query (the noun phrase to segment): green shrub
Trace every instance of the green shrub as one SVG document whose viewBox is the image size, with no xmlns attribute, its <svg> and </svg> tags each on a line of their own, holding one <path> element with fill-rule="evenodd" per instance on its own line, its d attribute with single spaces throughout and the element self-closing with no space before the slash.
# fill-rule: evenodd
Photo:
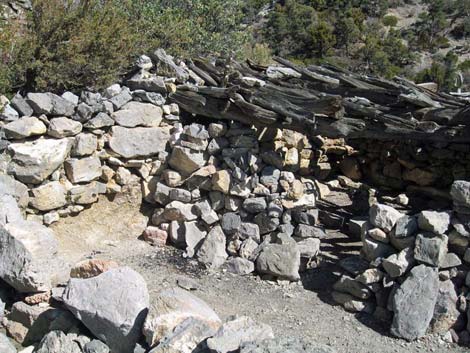
<svg viewBox="0 0 470 353">
<path fill-rule="evenodd" d="M 0 89 L 4 91 L 17 87 L 21 87 L 28 91 L 43 90 L 61 91 L 66 90 L 77 90 L 85 88 L 101 88 L 112 82 L 127 70 L 133 58 L 138 39 L 122 6 L 117 6 L 115 1 L 91 0 L 78 1 L 68 0 L 32 0 L 32 10 L 28 13 L 25 25 L 14 28 L 8 25 L 5 31 L 11 33 L 10 38 L 0 38 L 0 46 L 2 65 L 0 77 L 3 77 L 3 85 Z"/>
<path fill-rule="evenodd" d="M 244 51 L 246 58 L 251 60 L 256 63 L 260 65 L 268 65 L 272 63 L 272 52 L 268 45 L 263 43 L 257 43 L 253 45 L 246 45 Z"/>
<path fill-rule="evenodd" d="M 385 27 L 386 26 L 390 27 L 394 27 L 396 26 L 398 22 L 398 18 L 392 15 L 387 15 L 383 17 L 382 21 Z"/>
<path fill-rule="evenodd" d="M 240 57 L 243 53 L 243 47 L 248 42 L 249 34 L 242 25 L 243 15 L 243 1 L 239 0 L 228 1 L 224 0 L 133 0 L 129 15 L 135 22 L 136 29 L 145 40 L 139 51 L 143 52 L 161 47 L 174 55 L 185 57 L 209 54 L 233 54 Z"/>
</svg>

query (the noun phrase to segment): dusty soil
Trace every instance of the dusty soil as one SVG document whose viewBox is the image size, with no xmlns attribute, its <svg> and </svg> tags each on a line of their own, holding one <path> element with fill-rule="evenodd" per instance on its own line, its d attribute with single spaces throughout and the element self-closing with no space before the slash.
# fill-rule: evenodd
<svg viewBox="0 0 470 353">
<path fill-rule="evenodd" d="M 340 307 L 333 305 L 330 297 L 331 287 L 340 274 L 334 260 L 358 252 L 360 245 L 341 233 L 329 232 L 329 239 L 322 244 L 323 260 L 320 267 L 305 272 L 300 283 L 276 283 L 262 280 L 255 276 L 240 277 L 221 271 L 205 271 L 193 259 L 185 259 L 182 252 L 171 247 L 154 248 L 137 238 L 142 219 L 139 213 L 142 208 L 136 203 L 121 202 L 118 207 L 111 201 L 103 198 L 99 203 L 77 216 L 63 219 L 53 227 L 59 237 L 62 250 L 71 261 L 93 257 L 115 260 L 136 270 L 146 279 L 151 297 L 162 289 L 176 286 L 179 278 L 189 278 L 195 281 L 197 288 L 194 293 L 208 302 L 223 319 L 231 315 L 248 315 L 272 326 L 277 335 L 296 337 L 332 346 L 340 353 L 392 352 L 396 353 L 415 352 L 469 352 L 464 348 L 443 342 L 439 337 L 430 337 L 411 343 L 389 337 L 387 333 L 387 328 L 368 315 L 347 313 Z"/>
</svg>

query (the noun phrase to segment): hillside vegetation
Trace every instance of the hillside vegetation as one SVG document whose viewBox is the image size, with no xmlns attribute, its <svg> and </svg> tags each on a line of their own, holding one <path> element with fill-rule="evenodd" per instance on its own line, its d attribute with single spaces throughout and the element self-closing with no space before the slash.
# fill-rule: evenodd
<svg viewBox="0 0 470 353">
<path fill-rule="evenodd" d="M 247 58 L 266 65 L 273 53 L 303 63 L 330 63 L 359 72 L 370 73 L 390 78 L 399 74 L 419 82 L 436 81 L 442 90 L 454 90 L 458 70 L 468 74 L 470 67 L 470 0 L 340 0 L 282 0 L 276 1 L 254 0 L 84 0 L 32 0 L 31 10 L 16 19 L 11 18 L 0 23 L 0 92 L 11 93 L 22 89 L 62 91 L 104 87 L 129 70 L 136 56 L 162 47 L 175 56 L 192 57 L 203 55 L 233 56 L 240 59 Z"/>
</svg>

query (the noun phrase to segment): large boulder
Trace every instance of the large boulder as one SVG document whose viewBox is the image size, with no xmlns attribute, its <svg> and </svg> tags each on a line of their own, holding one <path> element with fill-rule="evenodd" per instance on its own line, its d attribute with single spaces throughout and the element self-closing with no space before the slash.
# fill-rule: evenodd
<svg viewBox="0 0 470 353">
<path fill-rule="evenodd" d="M 17 179 L 24 183 L 39 184 L 52 174 L 55 170 L 61 166 L 68 155 L 72 146 L 72 142 L 67 139 L 40 139 L 35 141 L 22 143 L 12 143 L 8 148 L 12 155 L 12 159 L 8 167 L 9 174 L 15 175 Z"/>
<path fill-rule="evenodd" d="M 86 279 L 71 279 L 64 291 L 62 299 L 66 307 L 98 338 L 104 342 L 116 353 L 127 353 L 133 351 L 140 337 L 142 325 L 146 317 L 149 305 L 149 296 L 145 280 L 138 273 L 127 267 L 108 270 L 97 277 Z"/>
<path fill-rule="evenodd" d="M 63 282 L 66 278 L 67 268 L 57 255 L 57 249 L 58 245 L 53 232 L 46 227 L 38 223 L 30 221 L 19 221 L 6 224 L 5 226 L 0 226 L 0 277 L 19 292 L 34 292 L 50 290 L 53 286 Z"/>
<path fill-rule="evenodd" d="M 109 146 L 113 152 L 114 152 L 125 158 L 132 158 L 145 157 L 155 155 L 165 150 L 168 141 L 170 136 L 166 129 L 156 127 L 152 128 L 139 127 L 137 128 L 127 128 L 119 126 L 114 126 L 111 130 L 111 137 L 109 141 Z"/>
<path fill-rule="evenodd" d="M 260 342 L 265 340 L 274 338 L 273 332 L 271 327 L 267 325 L 258 323 L 249 317 L 243 316 L 239 317 L 236 317 L 224 323 L 215 335 L 207 340 L 207 346 L 211 352 L 222 353 L 237 352 L 242 345 L 251 342 Z"/>
<path fill-rule="evenodd" d="M 143 327 L 143 332 L 149 345 L 153 346 L 157 344 L 172 333 L 176 327 L 189 318 L 193 318 L 201 321 L 205 323 L 214 330 L 218 330 L 221 325 L 221 321 L 217 314 L 201 299 L 180 288 L 174 288 L 160 292 L 155 299 L 151 306 Z"/>
<path fill-rule="evenodd" d="M 31 136 L 40 135 L 46 133 L 47 129 L 44 123 L 35 117 L 23 117 L 7 124 L 3 127 L 6 137 L 10 139 L 21 139 L 26 138 Z"/>
<path fill-rule="evenodd" d="M 149 103 L 131 102 L 125 104 L 121 109 L 111 114 L 111 116 L 115 121 L 119 125 L 125 127 L 135 127 L 139 126 L 148 127 L 158 127 L 162 119 L 163 112 L 161 108 Z"/>
<path fill-rule="evenodd" d="M 394 336 L 411 341 L 424 336 L 433 316 L 434 310 L 438 295 L 439 287 L 439 277 L 437 269 L 423 265 L 419 265 L 411 270 L 410 275 L 396 291 L 393 296 L 392 301 L 392 306 L 394 314 L 391 332 Z"/>
</svg>

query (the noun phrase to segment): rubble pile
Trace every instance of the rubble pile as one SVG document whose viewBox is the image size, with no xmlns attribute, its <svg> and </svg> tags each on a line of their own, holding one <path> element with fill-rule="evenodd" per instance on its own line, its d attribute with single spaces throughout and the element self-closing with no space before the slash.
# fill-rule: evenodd
<svg viewBox="0 0 470 353">
<path fill-rule="evenodd" d="M 441 334 L 450 342 L 454 341 L 466 345 L 470 343 L 468 298 L 470 286 L 470 265 L 469 230 L 470 200 L 469 196 L 470 182 L 462 181 L 454 181 L 451 190 L 454 206 L 454 210 L 424 210 L 417 214 L 407 215 L 389 206 L 377 203 L 371 207 L 368 219 L 352 219 L 351 227 L 360 233 L 363 244 L 361 256 L 343 259 L 340 263 L 345 272 L 334 286 L 333 299 L 351 312 L 367 312 L 382 320 L 391 322 L 391 332 L 394 336 L 413 341 L 429 333 Z"/>
</svg>

